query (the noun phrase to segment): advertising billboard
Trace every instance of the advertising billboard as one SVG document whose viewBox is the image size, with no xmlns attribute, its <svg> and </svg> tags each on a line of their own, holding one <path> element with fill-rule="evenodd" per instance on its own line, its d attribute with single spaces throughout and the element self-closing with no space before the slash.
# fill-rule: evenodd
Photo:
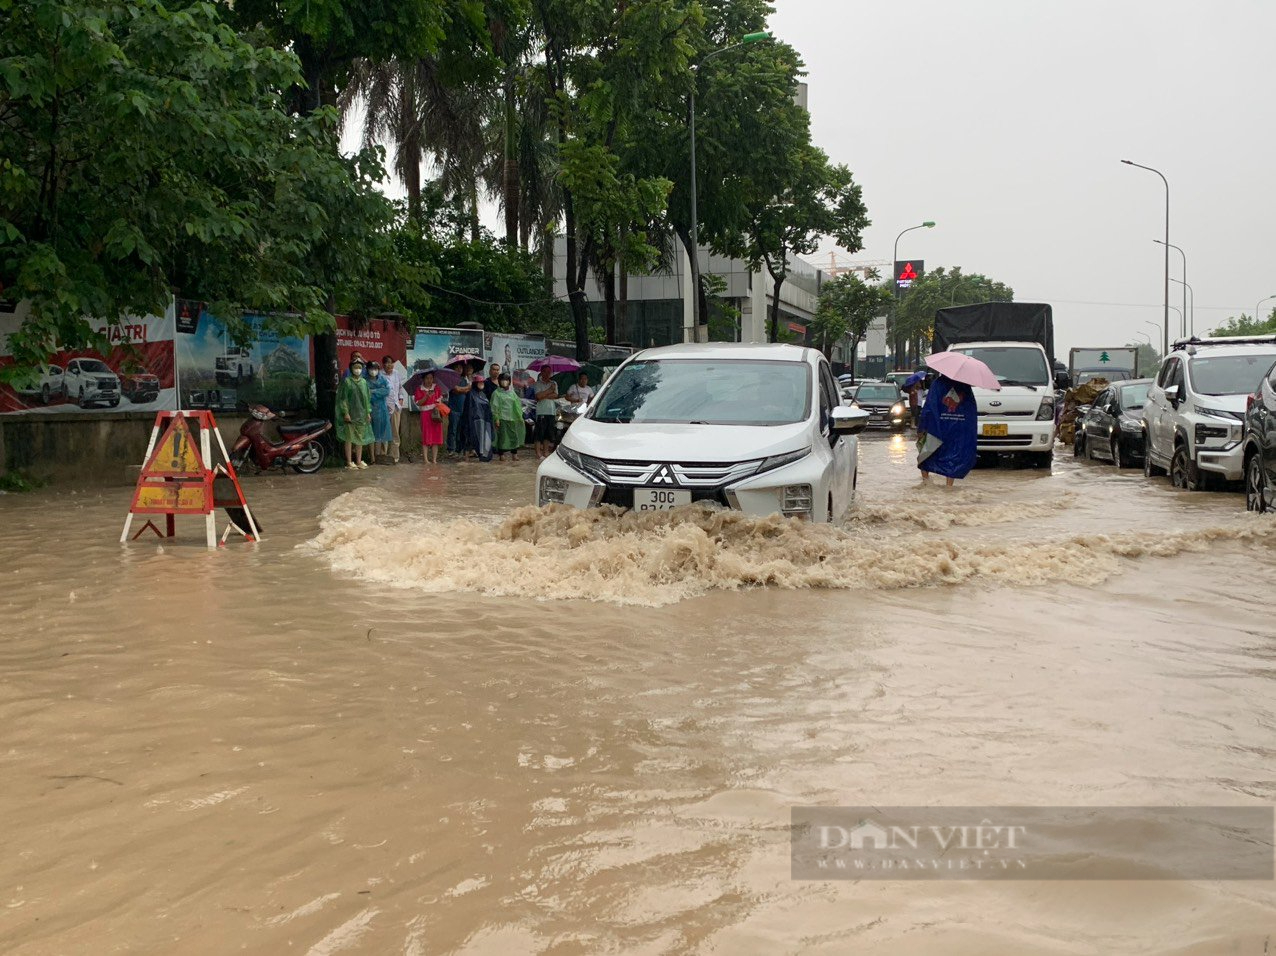
<svg viewBox="0 0 1276 956">
<path fill-rule="evenodd" d="M 381 362 L 386 354 L 393 355 L 396 361 L 404 362 L 411 342 L 412 332 L 392 320 L 376 318 L 359 321 L 339 314 L 336 318 L 336 340 L 338 364 L 342 370 L 347 369 L 354 352 L 359 352 L 366 361 Z"/>
<path fill-rule="evenodd" d="M 80 349 L 55 351 L 33 375 L 13 386 L 0 384 L 0 414 L 59 412 L 86 413 L 109 411 L 155 411 L 175 408 L 176 394 L 174 360 L 174 312 L 172 306 L 161 316 L 129 317 L 117 322 L 93 321 L 94 329 L 107 338 L 107 350 Z M 9 336 L 18 331 L 29 309 L 25 302 L 0 309 L 0 367 L 13 364 L 8 344 Z"/>
<path fill-rule="evenodd" d="M 417 328 L 411 347 L 407 352 L 406 365 L 410 374 L 431 362 L 437 366 L 445 366 L 458 356 L 472 356 L 476 362 L 484 362 L 484 332 L 477 330 L 437 328 Z"/>
<path fill-rule="evenodd" d="M 264 404 L 274 410 L 298 410 L 311 406 L 311 362 L 310 337 L 283 336 L 265 328 L 265 316 L 248 314 L 243 317 L 253 332 L 249 345 L 232 342 L 224 322 L 197 303 L 182 301 L 177 304 L 176 358 L 182 408 L 233 411 L 255 403 Z"/>
<path fill-rule="evenodd" d="M 547 351 L 547 341 L 543 334 L 484 333 L 484 346 L 487 364 L 498 363 L 503 371 L 510 372 L 514 388 L 520 391 L 530 385 L 535 378 L 535 374 L 527 369 L 534 360 L 546 357 Z"/>
</svg>

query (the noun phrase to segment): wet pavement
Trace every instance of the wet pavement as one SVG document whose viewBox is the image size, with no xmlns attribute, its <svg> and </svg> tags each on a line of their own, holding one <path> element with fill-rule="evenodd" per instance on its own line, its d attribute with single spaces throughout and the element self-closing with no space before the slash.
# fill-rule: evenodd
<svg viewBox="0 0 1276 956">
<path fill-rule="evenodd" d="M 0 496 L 4 628 L 0 648 L 0 952 L 7 953 L 866 953 L 1267 953 L 1276 925 L 1276 895 L 1270 882 L 809 882 L 790 879 L 788 812 L 793 805 L 1270 805 L 1276 795 L 1276 631 L 1269 588 L 1276 577 L 1276 522 L 1246 514 L 1240 494 L 1188 493 L 1061 452 L 1054 472 L 980 470 L 955 490 L 920 487 L 905 438 L 874 434 L 864 439 L 856 505 L 844 529 L 710 512 L 644 517 L 528 510 L 535 462 L 384 468 L 251 478 L 244 487 L 265 527 L 266 541 L 207 552 L 198 522 L 180 523 L 178 540 L 117 545 L 129 490 Z"/>
</svg>

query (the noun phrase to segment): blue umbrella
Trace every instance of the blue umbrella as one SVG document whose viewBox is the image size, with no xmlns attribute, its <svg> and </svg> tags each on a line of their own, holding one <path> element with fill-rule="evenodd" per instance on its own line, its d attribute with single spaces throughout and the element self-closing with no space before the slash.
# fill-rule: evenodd
<svg viewBox="0 0 1276 956">
<path fill-rule="evenodd" d="M 911 388 L 921 382 L 925 380 L 925 373 L 917 372 L 907 378 L 903 384 L 903 388 L 906 390 Z"/>
</svg>

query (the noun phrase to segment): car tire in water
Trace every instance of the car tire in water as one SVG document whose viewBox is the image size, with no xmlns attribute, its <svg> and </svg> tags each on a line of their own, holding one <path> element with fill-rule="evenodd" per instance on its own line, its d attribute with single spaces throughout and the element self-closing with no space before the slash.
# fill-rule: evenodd
<svg viewBox="0 0 1276 956">
<path fill-rule="evenodd" d="M 1084 431 L 1077 429 L 1074 438 L 1074 457 L 1079 458 L 1088 458 Z"/>
<path fill-rule="evenodd" d="M 1117 469 L 1122 469 L 1129 466 L 1129 459 L 1124 454 L 1119 436 L 1111 440 L 1111 447 L 1112 462 Z"/>
<path fill-rule="evenodd" d="M 326 452 L 322 443 L 316 440 L 310 440 L 301 450 L 296 457 L 299 461 L 292 465 L 294 471 L 300 474 L 312 474 L 318 471 L 322 466 L 326 456 Z"/>
<path fill-rule="evenodd" d="M 1169 474 L 1171 484 L 1175 487 L 1190 491 L 1196 491 L 1201 489 L 1201 483 L 1195 467 L 1190 458 L 1185 444 L 1178 444 L 1175 449 L 1171 463 Z"/>
<path fill-rule="evenodd" d="M 1255 451 L 1247 463 L 1245 471 L 1245 483 L 1246 507 L 1247 511 L 1262 513 L 1268 511 L 1266 481 L 1261 454 Z"/>
<path fill-rule="evenodd" d="M 1155 477 L 1164 472 L 1155 465 L 1152 458 L 1150 437 L 1145 430 L 1143 434 L 1144 440 L 1144 478 L 1150 478 Z"/>
</svg>

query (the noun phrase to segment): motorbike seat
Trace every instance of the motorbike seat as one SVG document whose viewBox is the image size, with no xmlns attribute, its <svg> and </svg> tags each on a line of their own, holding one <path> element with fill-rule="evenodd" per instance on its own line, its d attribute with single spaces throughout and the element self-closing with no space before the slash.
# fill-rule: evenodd
<svg viewBox="0 0 1276 956">
<path fill-rule="evenodd" d="M 277 423 L 278 430 L 281 435 L 298 434 L 318 430 L 328 423 L 323 419 L 312 419 L 306 420 L 282 422 Z"/>
</svg>

